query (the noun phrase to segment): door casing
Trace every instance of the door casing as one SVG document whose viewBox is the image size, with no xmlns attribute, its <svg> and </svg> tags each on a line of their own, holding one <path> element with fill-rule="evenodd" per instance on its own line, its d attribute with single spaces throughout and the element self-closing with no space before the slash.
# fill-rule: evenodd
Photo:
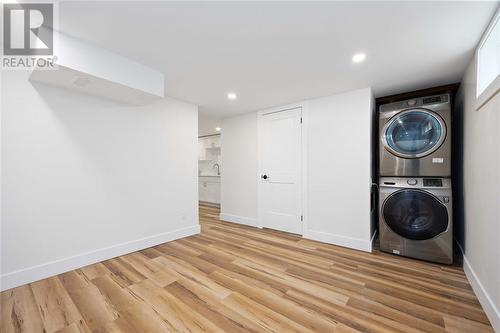
<svg viewBox="0 0 500 333">
<path fill-rule="evenodd" d="M 307 114 L 308 106 L 306 101 L 262 110 L 257 112 L 257 173 L 256 177 L 257 187 L 257 226 L 260 228 L 266 227 L 263 223 L 262 215 L 263 215 L 262 197 L 263 184 L 260 177 L 263 173 L 262 162 L 262 127 L 263 117 L 268 114 L 277 112 L 293 110 L 294 109 L 301 109 L 302 113 L 301 133 L 301 144 L 300 179 L 300 194 L 301 198 L 300 202 L 302 214 L 301 228 L 299 230 L 299 235 L 305 235 L 307 228 L 307 161 Z"/>
</svg>

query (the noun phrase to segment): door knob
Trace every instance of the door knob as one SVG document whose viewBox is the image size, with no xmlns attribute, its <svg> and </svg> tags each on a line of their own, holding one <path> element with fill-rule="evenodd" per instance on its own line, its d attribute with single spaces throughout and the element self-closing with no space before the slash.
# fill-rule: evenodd
<svg viewBox="0 0 500 333">
<path fill-rule="evenodd" d="M 266 178 L 267 180 L 268 176 L 264 174 L 264 175 L 261 176 L 261 178 L 265 180 Z"/>
</svg>

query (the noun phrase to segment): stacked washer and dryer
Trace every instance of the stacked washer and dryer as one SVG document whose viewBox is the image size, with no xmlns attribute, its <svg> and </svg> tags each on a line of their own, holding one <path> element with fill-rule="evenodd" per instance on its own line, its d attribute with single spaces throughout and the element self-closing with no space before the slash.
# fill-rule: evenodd
<svg viewBox="0 0 500 333">
<path fill-rule="evenodd" d="M 453 262 L 452 194 L 451 179 L 451 103 L 449 93 L 381 105 L 379 111 L 380 142 L 379 147 L 379 220 L 380 245 L 381 251 L 425 260 L 449 264 Z"/>
</svg>

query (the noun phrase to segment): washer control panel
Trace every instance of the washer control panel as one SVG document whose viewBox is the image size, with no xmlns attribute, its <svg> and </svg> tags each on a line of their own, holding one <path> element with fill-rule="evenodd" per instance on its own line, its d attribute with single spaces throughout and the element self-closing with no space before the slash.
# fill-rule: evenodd
<svg viewBox="0 0 500 333">
<path fill-rule="evenodd" d="M 435 190 L 451 189 L 451 182 L 450 178 L 430 177 L 381 177 L 379 180 L 379 188 L 387 188 L 385 187 L 393 188 L 403 188 Z"/>
<path fill-rule="evenodd" d="M 426 187 L 443 187 L 442 179 L 425 178 L 424 180 L 423 178 L 423 185 Z"/>
</svg>

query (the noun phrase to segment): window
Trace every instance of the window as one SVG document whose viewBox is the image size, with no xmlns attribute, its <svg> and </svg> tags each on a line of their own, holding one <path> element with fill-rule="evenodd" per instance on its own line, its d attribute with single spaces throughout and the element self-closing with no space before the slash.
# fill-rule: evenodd
<svg viewBox="0 0 500 333">
<path fill-rule="evenodd" d="M 477 97 L 481 99 L 488 99 L 496 92 L 497 88 L 491 86 L 493 82 L 493 86 L 497 86 L 499 78 L 500 70 L 500 9 L 494 17 L 490 25 L 482 39 L 479 45 L 477 53 Z M 490 96 L 480 96 L 484 93 Z"/>
</svg>

